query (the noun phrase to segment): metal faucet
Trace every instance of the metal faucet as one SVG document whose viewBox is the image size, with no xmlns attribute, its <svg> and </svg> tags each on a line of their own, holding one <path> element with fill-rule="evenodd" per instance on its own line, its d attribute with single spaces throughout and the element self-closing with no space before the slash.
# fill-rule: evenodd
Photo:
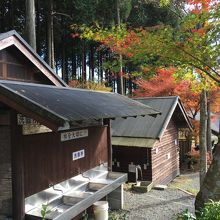
<svg viewBox="0 0 220 220">
<path fill-rule="evenodd" d="M 50 182 L 49 187 L 53 187 L 53 190 L 62 192 L 62 195 L 64 193 L 62 189 L 55 188 L 55 186 L 52 182 L 51 184 Z"/>
<path fill-rule="evenodd" d="M 142 181 L 143 179 L 142 169 L 140 165 L 136 165 L 136 171 L 137 169 L 136 178 L 137 180 L 139 176 L 138 173 L 138 169 L 140 171 L 141 179 Z"/>
<path fill-rule="evenodd" d="M 53 185 L 53 189 L 56 191 L 58 191 L 62 192 L 62 195 L 64 193 L 62 189 L 58 189 L 54 187 L 56 186 Z"/>
<path fill-rule="evenodd" d="M 107 166 L 107 162 L 106 164 L 105 162 L 100 160 L 99 165 L 100 169 L 102 167 L 107 168 L 108 164 Z"/>
<path fill-rule="evenodd" d="M 91 180 L 89 176 L 86 176 L 82 173 L 81 172 L 82 177 L 86 178 L 90 181 Z"/>
</svg>

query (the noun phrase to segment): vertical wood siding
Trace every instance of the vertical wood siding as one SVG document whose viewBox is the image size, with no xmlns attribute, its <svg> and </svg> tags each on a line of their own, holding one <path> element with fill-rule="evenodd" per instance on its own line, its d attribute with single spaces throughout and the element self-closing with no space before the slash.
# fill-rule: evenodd
<svg viewBox="0 0 220 220">
<path fill-rule="evenodd" d="M 178 130 L 175 125 L 173 121 L 171 120 L 167 128 L 162 137 L 160 142 L 158 142 L 152 150 L 152 177 L 154 184 L 166 184 L 169 182 L 179 174 L 179 152 L 178 147 L 175 143 L 175 140 L 179 139 L 178 138 Z M 156 154 L 156 148 L 158 148 L 158 152 Z M 170 158 L 168 160 L 168 154 L 170 154 Z"/>
<path fill-rule="evenodd" d="M 24 177 L 25 197 L 29 196 L 42 190 L 49 187 L 49 184 L 55 184 L 65 180 L 94 167 L 100 164 L 100 162 L 107 162 L 108 155 L 107 150 L 107 127 L 93 127 L 89 129 L 89 136 L 87 137 L 69 141 L 61 142 L 59 133 L 51 132 L 53 133 L 40 134 L 23 136 L 24 162 Z M 85 157 L 78 160 L 72 161 L 72 153 L 81 149 L 85 149 Z"/>
<path fill-rule="evenodd" d="M 0 219 L 6 219 L 6 216 L 11 216 L 12 214 L 12 183 L 11 162 L 11 151 L 10 134 L 11 130 L 9 125 L 0 125 L 0 191 L 1 189 L 0 198 Z"/>
</svg>

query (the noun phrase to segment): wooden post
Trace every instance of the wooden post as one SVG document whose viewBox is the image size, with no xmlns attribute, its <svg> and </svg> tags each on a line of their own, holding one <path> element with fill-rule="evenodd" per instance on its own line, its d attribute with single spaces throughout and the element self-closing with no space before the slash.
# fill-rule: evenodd
<svg viewBox="0 0 220 220">
<path fill-rule="evenodd" d="M 21 130 L 22 129 L 17 126 L 17 114 L 16 112 L 12 110 L 10 120 L 11 118 L 11 142 L 12 162 L 12 192 L 13 220 L 23 220 L 25 217 L 25 204 L 24 185 L 24 180 L 23 159 L 23 152 L 21 140 Z"/>
<path fill-rule="evenodd" d="M 106 123 L 105 123 L 107 126 L 107 142 L 108 146 L 107 144 L 108 150 L 108 171 L 112 171 L 112 151 L 111 136 L 111 123 L 110 119 L 106 119 Z"/>
</svg>

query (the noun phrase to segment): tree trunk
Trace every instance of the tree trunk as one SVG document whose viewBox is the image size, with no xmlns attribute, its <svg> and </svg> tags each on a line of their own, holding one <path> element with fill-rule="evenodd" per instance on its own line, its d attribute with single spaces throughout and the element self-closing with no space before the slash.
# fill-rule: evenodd
<svg viewBox="0 0 220 220">
<path fill-rule="evenodd" d="M 199 137 L 199 141 L 200 159 L 200 186 L 202 186 L 207 170 L 207 155 L 206 157 L 207 151 L 207 147 L 206 143 L 207 137 L 206 139 L 207 131 L 207 101 L 206 92 L 204 89 L 201 93 L 200 100 L 200 124 Z"/>
<path fill-rule="evenodd" d="M 77 55 L 76 55 L 74 47 L 75 46 L 73 43 L 72 52 L 72 79 L 76 79 L 76 75 L 77 63 Z"/>
<path fill-rule="evenodd" d="M 131 98 L 132 95 L 132 89 L 133 85 L 132 81 L 132 77 L 129 73 L 128 89 L 128 93 Z"/>
<path fill-rule="evenodd" d="M 14 20 L 15 22 L 14 15 L 14 10 L 15 4 L 14 0 L 11 0 L 10 3 L 9 14 L 10 12 L 10 29 L 13 30 L 14 28 Z"/>
<path fill-rule="evenodd" d="M 89 80 L 94 81 L 94 46 L 92 45 L 90 45 L 90 50 L 89 65 Z"/>
<path fill-rule="evenodd" d="M 123 70 L 122 63 L 123 63 L 122 56 L 120 53 L 119 58 L 119 62 L 120 68 L 117 78 L 117 91 L 118 93 L 123 95 L 124 93 L 123 78 L 122 74 Z M 119 26 L 121 25 L 120 12 L 120 5 L 119 1 L 121 0 L 116 0 L 116 10 L 117 14 L 116 12 L 117 16 L 116 18 L 117 20 L 117 25 Z"/>
<path fill-rule="evenodd" d="M 208 97 L 207 104 L 207 150 L 211 158 L 212 158 L 212 147 L 211 132 L 211 105 Z"/>
<path fill-rule="evenodd" d="M 48 63 L 51 67 L 53 69 L 55 68 L 54 55 L 54 35 L 53 30 L 54 32 L 53 23 L 53 14 L 52 16 L 53 10 L 53 0 L 49 0 L 48 2 L 48 6 L 47 23 L 47 54 L 48 52 L 47 61 Z"/>
<path fill-rule="evenodd" d="M 35 22 L 35 1 L 33 0 L 26 0 L 26 31 L 27 41 L 34 50 L 36 51 L 36 39 Z"/>
<path fill-rule="evenodd" d="M 65 47 L 66 46 L 65 43 L 64 37 L 65 38 L 63 35 L 62 40 L 62 79 L 67 83 L 68 83 L 68 79 L 66 65 L 66 52 Z"/>
<path fill-rule="evenodd" d="M 41 24 L 40 17 L 40 5 L 39 0 L 37 0 L 36 3 L 36 33 L 40 33 L 40 22 Z M 40 47 L 40 37 L 37 37 L 36 39 L 36 43 L 37 49 L 36 51 L 39 55 L 41 52 L 42 47 L 41 49 Z"/>
<path fill-rule="evenodd" d="M 82 80 L 83 82 L 86 81 L 86 74 L 87 76 L 86 71 L 86 49 L 85 42 L 83 39 L 82 45 L 83 43 L 82 48 Z"/>
<path fill-rule="evenodd" d="M 215 152 L 213 155 L 213 160 L 206 175 L 202 185 L 199 192 L 196 197 L 195 206 L 196 210 L 199 210 L 199 208 L 203 207 L 206 202 L 210 199 L 214 200 L 215 201 L 219 201 L 220 199 L 220 182 L 219 184 L 220 176 L 220 142 L 219 140 L 217 146 L 215 146 Z"/>
<path fill-rule="evenodd" d="M 100 77 L 100 81 L 102 84 L 103 80 L 103 69 L 102 64 L 103 66 L 103 59 L 102 61 L 103 57 L 101 50 L 100 52 L 99 55 L 100 53 L 99 59 L 99 63 L 100 67 L 99 65 Z"/>
</svg>

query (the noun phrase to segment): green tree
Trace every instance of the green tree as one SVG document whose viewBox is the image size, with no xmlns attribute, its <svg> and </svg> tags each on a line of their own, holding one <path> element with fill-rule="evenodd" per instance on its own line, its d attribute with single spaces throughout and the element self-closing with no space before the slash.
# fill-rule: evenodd
<svg viewBox="0 0 220 220">
<path fill-rule="evenodd" d="M 216 182 L 210 185 L 205 183 L 210 181 L 206 179 L 203 185 L 203 181 L 206 171 L 206 120 L 207 115 L 206 110 L 206 104 L 205 91 L 209 91 L 212 85 L 220 82 L 220 75 L 219 71 L 220 67 L 219 56 L 220 42 L 217 40 L 220 32 L 219 23 L 220 6 L 217 1 L 213 0 L 199 1 L 190 0 L 189 2 L 191 11 L 180 21 L 178 26 L 174 27 L 170 26 L 159 25 L 149 28 L 137 28 L 133 30 L 128 30 L 125 26 L 121 28 L 114 27 L 109 30 L 97 29 L 94 31 L 85 28 L 82 36 L 100 41 L 107 47 L 111 48 L 113 52 L 121 54 L 134 64 L 141 64 L 150 69 L 157 67 L 177 66 L 183 70 L 177 74 L 179 78 L 183 78 L 192 77 L 199 82 L 199 88 L 202 93 L 200 101 L 201 110 L 200 132 L 201 170 L 200 174 L 201 184 L 201 190 L 196 200 L 197 208 L 205 202 L 207 198 L 220 198 L 218 193 L 218 195 L 211 193 L 214 191 L 219 190 L 218 183 L 214 177 L 215 173 L 211 172 L 210 178 Z M 220 158 L 216 151 L 215 157 Z M 213 167 L 219 167 L 216 163 Z"/>
</svg>

